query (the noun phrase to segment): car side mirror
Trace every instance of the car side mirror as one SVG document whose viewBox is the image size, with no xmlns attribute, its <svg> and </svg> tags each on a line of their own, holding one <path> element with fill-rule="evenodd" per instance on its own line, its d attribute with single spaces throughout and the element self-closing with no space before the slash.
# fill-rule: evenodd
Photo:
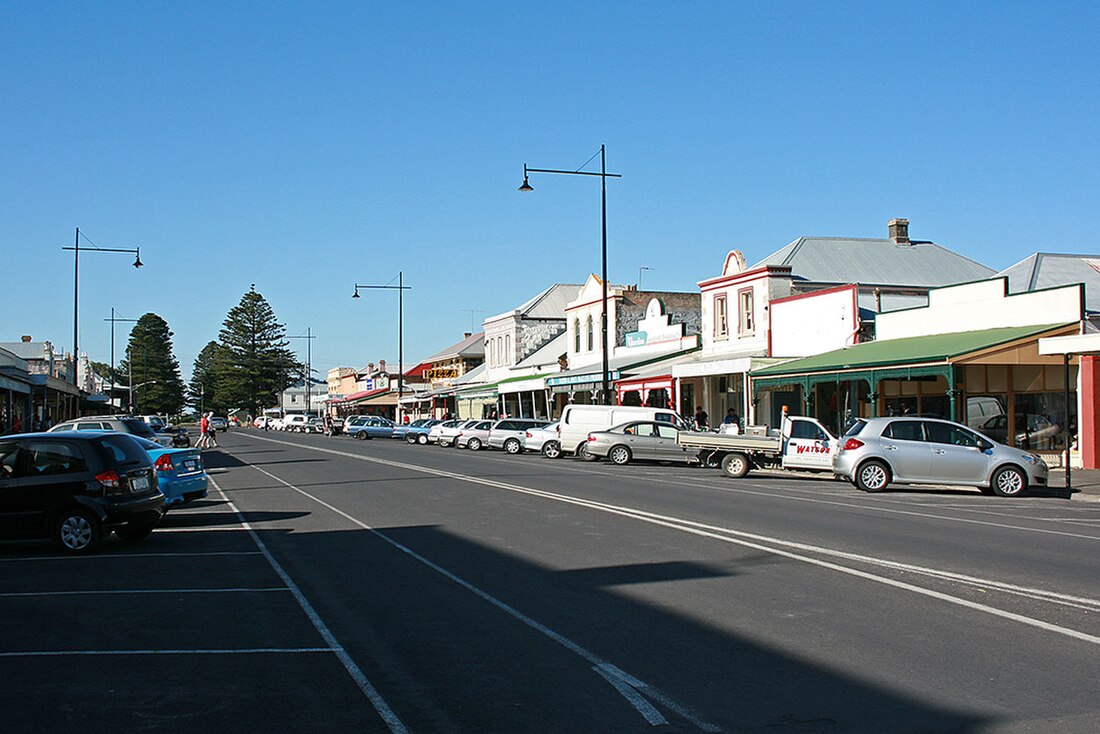
<svg viewBox="0 0 1100 734">
<path fill-rule="evenodd" d="M 979 451 L 984 452 L 989 450 L 993 448 L 993 444 L 984 441 L 980 441 L 976 447 Z"/>
</svg>

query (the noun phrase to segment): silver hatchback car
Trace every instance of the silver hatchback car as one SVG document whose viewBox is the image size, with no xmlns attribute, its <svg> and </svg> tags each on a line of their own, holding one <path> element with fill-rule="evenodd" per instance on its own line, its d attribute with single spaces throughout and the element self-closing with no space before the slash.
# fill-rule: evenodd
<svg viewBox="0 0 1100 734">
<path fill-rule="evenodd" d="M 879 492 L 892 482 L 904 483 L 976 486 L 984 493 L 1008 497 L 1021 495 L 1030 487 L 1047 485 L 1048 467 L 1037 454 L 1003 445 L 961 424 L 939 419 L 915 417 L 883 417 L 857 420 L 841 439 L 841 447 L 833 459 L 833 474 L 847 479 L 865 492 Z"/>
</svg>

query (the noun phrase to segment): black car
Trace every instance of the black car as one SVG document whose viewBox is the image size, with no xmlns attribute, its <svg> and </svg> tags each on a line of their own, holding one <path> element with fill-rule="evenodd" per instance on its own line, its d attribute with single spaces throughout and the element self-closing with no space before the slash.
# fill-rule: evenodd
<svg viewBox="0 0 1100 734">
<path fill-rule="evenodd" d="M 92 550 L 113 531 L 123 540 L 136 541 L 146 538 L 160 521 L 164 511 L 164 497 L 158 489 L 156 472 L 147 452 L 130 435 L 110 433 L 55 432 L 0 436 L 0 539 L 50 539 L 69 553 L 84 553 Z"/>
</svg>

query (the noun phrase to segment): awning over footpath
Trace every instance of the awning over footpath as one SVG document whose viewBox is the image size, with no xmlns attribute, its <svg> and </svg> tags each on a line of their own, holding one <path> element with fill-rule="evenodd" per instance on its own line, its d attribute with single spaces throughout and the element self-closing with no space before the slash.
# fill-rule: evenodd
<svg viewBox="0 0 1100 734">
<path fill-rule="evenodd" d="M 580 389 L 595 389 L 602 386 L 602 363 L 595 364 L 559 372 L 546 378 L 546 385 L 554 393 L 571 392 Z M 686 352 L 678 352 L 644 355 L 635 355 L 611 358 L 608 363 L 608 382 L 615 382 L 625 377 L 630 377 L 638 373 L 642 368 L 693 354 L 697 350 Z"/>
</svg>

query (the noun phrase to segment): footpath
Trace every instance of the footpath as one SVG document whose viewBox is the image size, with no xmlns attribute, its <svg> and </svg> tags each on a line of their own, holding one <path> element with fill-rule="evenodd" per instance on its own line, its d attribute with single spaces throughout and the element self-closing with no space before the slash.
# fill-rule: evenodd
<svg viewBox="0 0 1100 734">
<path fill-rule="evenodd" d="M 1047 488 L 1034 490 L 1032 494 L 1036 496 L 1055 496 L 1084 501 L 1100 502 L 1100 470 L 1094 470 L 1072 469 L 1070 477 L 1071 483 L 1071 489 L 1067 491 L 1065 487 L 1065 473 L 1063 469 L 1051 469 Z"/>
</svg>

